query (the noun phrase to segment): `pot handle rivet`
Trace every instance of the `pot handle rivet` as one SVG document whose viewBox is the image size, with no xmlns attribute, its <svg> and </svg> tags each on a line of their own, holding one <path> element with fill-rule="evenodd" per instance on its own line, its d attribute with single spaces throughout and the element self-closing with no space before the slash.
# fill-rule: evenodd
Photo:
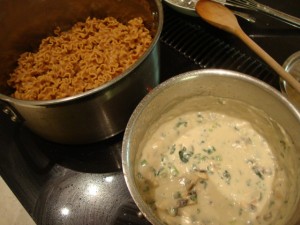
<svg viewBox="0 0 300 225">
<path fill-rule="evenodd" d="M 15 122 L 19 122 L 20 121 L 18 117 L 14 111 L 10 108 L 8 106 L 4 106 L 4 108 L 2 110 L 3 112 L 9 116 L 10 116 L 11 121 Z"/>
<path fill-rule="evenodd" d="M 144 217 L 143 213 L 139 211 L 137 214 L 138 217 L 140 218 L 144 218 Z"/>
<path fill-rule="evenodd" d="M 5 107 L 5 109 L 4 107 L 2 111 L 6 114 L 9 115 L 10 114 L 10 110 L 9 109 Z"/>
</svg>

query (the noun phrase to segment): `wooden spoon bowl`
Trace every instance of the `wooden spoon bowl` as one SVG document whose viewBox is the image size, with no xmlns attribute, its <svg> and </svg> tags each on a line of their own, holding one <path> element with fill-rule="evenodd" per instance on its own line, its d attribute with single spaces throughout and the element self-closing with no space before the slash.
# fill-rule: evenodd
<svg viewBox="0 0 300 225">
<path fill-rule="evenodd" d="M 259 46 L 250 38 L 245 33 L 241 28 L 235 15 L 228 8 L 221 4 L 207 0 L 199 0 L 196 5 L 196 11 L 201 18 L 210 24 L 218 28 L 233 34 L 239 38 L 260 57 L 276 72 L 300 94 L 300 83 L 290 74 L 284 70 L 282 66 L 277 63 L 274 59 Z"/>
</svg>

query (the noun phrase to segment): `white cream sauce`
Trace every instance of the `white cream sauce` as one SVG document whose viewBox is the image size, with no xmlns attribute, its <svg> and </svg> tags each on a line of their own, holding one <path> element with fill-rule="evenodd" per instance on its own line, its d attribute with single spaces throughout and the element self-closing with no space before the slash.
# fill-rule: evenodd
<svg viewBox="0 0 300 225">
<path fill-rule="evenodd" d="M 255 129 L 249 121 L 229 115 L 219 110 L 214 111 L 206 110 L 204 111 L 190 111 L 183 114 L 169 117 L 162 123 L 154 129 L 143 146 L 137 167 L 137 181 L 144 198 L 153 208 L 163 222 L 172 225 L 196 224 L 207 225 L 244 224 L 248 225 L 265 224 L 272 224 L 280 219 L 280 211 L 286 195 L 286 187 L 284 183 L 286 179 L 284 171 L 279 168 L 271 147 L 265 137 Z"/>
</svg>

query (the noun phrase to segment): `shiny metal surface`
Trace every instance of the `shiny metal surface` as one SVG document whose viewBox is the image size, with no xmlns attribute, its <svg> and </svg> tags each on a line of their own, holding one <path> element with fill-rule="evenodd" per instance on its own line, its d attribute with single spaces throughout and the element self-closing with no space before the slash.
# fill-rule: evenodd
<svg viewBox="0 0 300 225">
<path fill-rule="evenodd" d="M 198 17 L 198 15 L 195 10 L 195 5 L 197 1 L 195 0 L 164 0 L 169 6 L 173 8 L 177 11 L 186 15 Z M 234 14 L 247 21 L 251 23 L 255 23 L 256 20 L 257 19 L 247 13 L 243 12 L 235 11 L 233 11 Z"/>
<path fill-rule="evenodd" d="M 300 82 L 300 51 L 298 51 L 296 52 L 287 58 L 283 65 L 283 68 L 292 75 Z M 280 78 L 280 88 L 282 93 L 300 110 L 300 94 L 285 81 L 284 79 Z"/>
<path fill-rule="evenodd" d="M 145 94 L 159 83 L 159 50 L 158 41 L 162 30 L 163 20 L 162 6 L 160 0 L 120 0 L 90 0 L 86 1 L 74 0 L 47 0 L 43 1 L 33 0 L 22 1 L 18 0 L 5 0 L 0 2 L 0 88 L 0 98 L 3 102 L 0 107 L 7 112 L 14 112 L 24 124 L 36 133 L 44 138 L 55 142 L 69 144 L 81 144 L 94 142 L 111 137 L 123 131 L 134 108 Z M 57 25 L 65 29 L 78 21 L 83 20 L 88 16 L 93 16 L 101 18 L 108 16 L 113 16 L 123 22 L 140 15 L 144 19 L 145 24 L 152 33 L 154 40 L 150 47 L 142 57 L 130 68 L 121 75 L 103 86 L 75 96 L 58 100 L 44 101 L 27 101 L 19 100 L 9 97 L 11 91 L 7 86 L 6 81 L 9 74 L 13 69 L 20 54 L 25 51 L 35 51 L 41 39 L 49 35 Z"/>
<path fill-rule="evenodd" d="M 247 9 L 265 13 L 266 14 L 278 19 L 291 25 L 300 28 L 300 18 L 294 16 L 270 7 L 253 0 L 214 0 L 214 1 L 222 4 L 239 8 Z"/>
<path fill-rule="evenodd" d="M 300 123 L 300 114 L 292 104 L 276 90 L 270 86 L 254 78 L 238 72 L 220 69 L 209 69 L 205 70 L 197 70 L 181 74 L 172 78 L 161 84 L 145 97 L 137 107 L 130 119 L 125 131 L 122 148 L 122 165 L 126 183 L 133 198 L 140 209 L 152 224 L 159 225 L 163 225 L 156 217 L 147 204 L 143 201 L 140 193 L 135 185 L 135 159 L 139 145 L 148 128 L 147 124 L 151 124 L 159 118 L 173 104 L 177 104 L 183 99 L 192 96 L 213 96 L 236 99 L 260 109 L 266 112 L 272 118 L 284 127 L 294 142 L 297 150 L 297 154 L 300 158 L 300 141 L 299 137 Z M 297 210 L 294 217 L 288 225 L 294 224 L 300 219 Z M 300 166 L 296 172 L 298 179 L 294 181 L 300 186 Z M 297 195 L 298 201 L 297 209 L 300 210 L 300 191 Z"/>
</svg>

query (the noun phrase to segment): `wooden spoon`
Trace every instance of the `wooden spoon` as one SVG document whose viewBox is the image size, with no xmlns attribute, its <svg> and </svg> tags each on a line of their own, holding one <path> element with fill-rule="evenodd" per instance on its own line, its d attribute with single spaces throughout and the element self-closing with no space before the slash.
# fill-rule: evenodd
<svg viewBox="0 0 300 225">
<path fill-rule="evenodd" d="M 285 71 L 281 65 L 280 65 L 268 54 L 250 38 L 247 36 L 241 28 L 234 14 L 228 8 L 221 4 L 207 0 L 199 0 L 196 5 L 196 11 L 200 17 L 210 24 L 218 28 L 226 31 L 235 35 L 239 38 L 269 65 L 276 72 L 287 82 L 296 90 L 300 93 L 300 84 L 292 75 Z"/>
</svg>

